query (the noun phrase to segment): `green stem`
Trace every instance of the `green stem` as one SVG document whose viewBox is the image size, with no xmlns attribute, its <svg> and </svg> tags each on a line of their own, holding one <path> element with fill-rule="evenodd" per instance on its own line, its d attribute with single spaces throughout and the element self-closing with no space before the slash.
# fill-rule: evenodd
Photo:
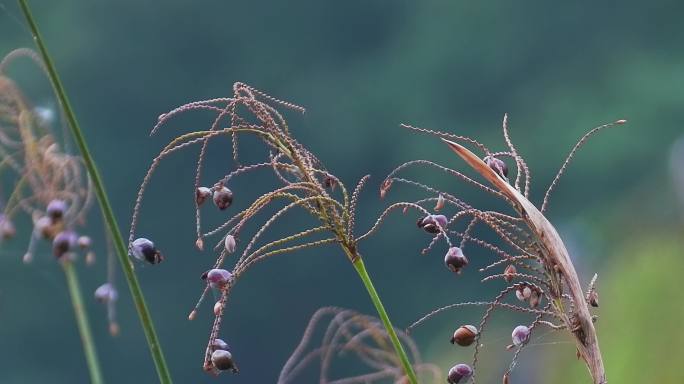
<svg viewBox="0 0 684 384">
<path fill-rule="evenodd" d="M 402 345 L 398 338 L 394 328 L 385 309 L 379 296 L 365 267 L 365 265 L 361 257 L 357 255 L 353 260 L 353 264 L 359 276 L 363 282 L 380 318 L 383 323 L 393 345 L 395 352 L 399 357 L 404 370 L 411 384 L 418 384 L 417 377 Z"/>
<path fill-rule="evenodd" d="M 37 27 L 26 0 L 18 0 L 24 15 L 28 23 L 47 69 L 48 75 L 58 99 L 63 109 L 70 128 L 71 133 L 81 153 L 88 172 L 93 182 L 98 200 L 121 265 L 135 304 L 160 381 L 162 384 L 173 383 L 148 309 L 140 286 L 128 257 L 127 247 L 122 236 L 111 206 L 103 183 L 85 140 L 58 74 Z"/>
<path fill-rule="evenodd" d="M 78 277 L 72 262 L 67 260 L 61 263 L 63 267 L 67 282 L 69 292 L 72 302 L 77 324 L 81 338 L 86 359 L 91 379 L 91 384 L 102 384 L 104 383 L 94 342 L 91 331 L 87 314 L 85 310 Z"/>
</svg>

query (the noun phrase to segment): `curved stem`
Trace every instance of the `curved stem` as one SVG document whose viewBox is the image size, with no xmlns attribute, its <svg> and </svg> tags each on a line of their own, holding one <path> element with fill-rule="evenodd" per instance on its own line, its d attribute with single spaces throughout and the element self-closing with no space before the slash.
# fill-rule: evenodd
<svg viewBox="0 0 684 384">
<path fill-rule="evenodd" d="M 86 359 L 92 384 L 102 384 L 104 383 L 95 346 L 90 327 L 88 317 L 83 304 L 83 300 L 80 287 L 79 280 L 72 262 L 67 260 L 61 263 L 65 274 L 69 292 L 72 302 L 78 328 L 83 345 L 83 349 Z"/>
<path fill-rule="evenodd" d="M 80 151 L 89 174 L 93 182 L 98 200 L 126 279 L 142 325 L 152 357 L 156 367 L 160 382 L 164 384 L 172 382 L 170 374 L 148 309 L 138 281 L 128 257 L 128 252 L 110 203 L 103 183 L 71 106 L 58 74 L 37 27 L 26 0 L 18 0 L 24 15 L 28 23 L 45 65 L 54 90 L 67 119 L 70 130 L 76 144 Z"/>
<path fill-rule="evenodd" d="M 389 336 L 395 351 L 399 358 L 410 384 L 418 384 L 417 377 L 405 351 L 397 336 L 394 328 L 379 296 L 366 269 L 362 259 L 357 253 L 352 258 L 354 267 L 363 282 L 381 320 Z"/>
</svg>

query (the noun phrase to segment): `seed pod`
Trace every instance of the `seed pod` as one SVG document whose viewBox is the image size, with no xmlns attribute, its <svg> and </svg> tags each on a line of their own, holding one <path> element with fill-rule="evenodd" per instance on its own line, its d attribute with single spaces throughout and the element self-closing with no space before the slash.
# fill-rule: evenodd
<svg viewBox="0 0 684 384">
<path fill-rule="evenodd" d="M 76 234 L 72 231 L 67 230 L 61 232 L 56 235 L 53 241 L 53 253 L 55 257 L 60 258 L 72 250 L 76 246 L 77 238 Z"/>
<path fill-rule="evenodd" d="M 232 235 L 227 235 L 225 239 L 224 244 L 225 248 L 228 253 L 234 253 L 236 249 L 236 241 L 234 236 Z"/>
<path fill-rule="evenodd" d="M 475 340 L 478 333 L 477 328 L 472 325 L 464 325 L 456 329 L 450 341 L 453 344 L 457 344 L 461 346 L 470 346 Z"/>
<path fill-rule="evenodd" d="M 14 237 L 16 233 L 16 229 L 12 221 L 8 217 L 3 214 L 0 214 L 0 239 L 5 240 Z"/>
<path fill-rule="evenodd" d="M 228 351 L 229 349 L 229 345 L 223 340 L 219 338 L 217 338 L 211 343 L 213 350 L 223 350 Z"/>
<path fill-rule="evenodd" d="M 504 279 L 506 282 L 510 282 L 513 280 L 514 276 L 517 272 L 517 270 L 515 266 L 511 264 L 512 265 L 508 265 L 504 271 Z"/>
<path fill-rule="evenodd" d="M 230 370 L 234 373 L 239 372 L 233 360 L 232 355 L 229 351 L 219 349 L 214 351 L 211 356 L 211 361 L 214 367 L 220 371 Z"/>
<path fill-rule="evenodd" d="M 500 176 L 505 179 L 507 179 L 508 172 L 508 168 L 505 162 L 495 157 L 487 156 L 485 159 L 485 163 Z"/>
<path fill-rule="evenodd" d="M 131 251 L 133 256 L 137 259 L 141 261 L 145 261 L 151 264 L 157 264 L 163 261 L 164 259 L 163 255 L 157 250 L 153 242 L 148 239 L 144 238 L 138 238 L 132 242 L 131 247 Z"/>
<path fill-rule="evenodd" d="M 80 236 L 77 241 L 78 245 L 81 249 L 87 249 L 91 247 L 92 243 L 92 241 L 90 237 L 86 236 Z"/>
<path fill-rule="evenodd" d="M 220 301 L 217 301 L 214 306 L 213 311 L 215 315 L 215 316 L 219 316 L 221 312 L 223 306 L 222 305 Z"/>
<path fill-rule="evenodd" d="M 34 224 L 34 232 L 36 236 L 39 236 L 45 239 L 48 239 L 52 237 L 54 233 L 54 228 L 52 222 L 50 218 L 46 216 L 41 216 L 43 217 L 38 218 Z"/>
<path fill-rule="evenodd" d="M 213 288 L 221 288 L 227 284 L 232 278 L 232 274 L 228 271 L 224 269 L 212 269 L 207 272 L 206 279 Z"/>
<path fill-rule="evenodd" d="M 232 204 L 233 198 L 233 194 L 231 190 L 224 186 L 220 186 L 222 187 L 216 189 L 213 193 L 213 199 L 214 203 L 220 210 L 224 210 L 228 208 Z"/>
<path fill-rule="evenodd" d="M 98 287 L 95 291 L 94 295 L 96 300 L 101 303 L 107 303 L 116 301 L 118 298 L 118 293 L 115 287 L 109 283 L 105 283 Z"/>
<path fill-rule="evenodd" d="M 383 181 L 383 182 L 380 189 L 380 198 L 383 199 L 391 187 L 393 182 L 393 180 L 391 179 L 387 179 Z"/>
<path fill-rule="evenodd" d="M 532 293 L 532 289 L 528 286 L 526 285 L 519 287 L 516 291 L 516 297 L 521 301 L 526 301 L 530 298 Z"/>
<path fill-rule="evenodd" d="M 429 215 L 422 218 L 417 221 L 417 226 L 422 229 L 429 233 L 434 234 L 440 233 L 440 228 L 445 230 L 448 220 L 445 215 Z"/>
<path fill-rule="evenodd" d="M 327 188 L 331 189 L 331 191 L 335 191 L 334 190 L 337 185 L 337 180 L 333 177 L 329 175 L 325 175 L 323 179 L 323 185 L 326 189 Z"/>
<path fill-rule="evenodd" d="M 587 296 L 586 298 L 588 303 L 593 307 L 599 307 L 598 298 L 598 293 L 593 289 L 588 292 L 587 291 Z"/>
<path fill-rule="evenodd" d="M 198 187 L 196 190 L 196 202 L 198 206 L 202 205 L 206 200 L 212 196 L 212 193 L 210 189 L 206 187 Z"/>
<path fill-rule="evenodd" d="M 513 329 L 512 335 L 512 339 L 513 343 L 516 347 L 520 347 L 529 341 L 530 336 L 531 332 L 529 328 L 523 325 L 520 325 Z"/>
<path fill-rule="evenodd" d="M 432 209 L 436 212 L 437 212 L 444 208 L 445 204 L 445 200 L 442 194 L 440 193 L 438 196 L 438 198 L 435 207 Z"/>
<path fill-rule="evenodd" d="M 535 308 L 539 305 L 541 298 L 539 292 L 535 289 L 536 290 L 532 290 L 530 296 L 529 300 L 529 304 L 531 308 Z"/>
<path fill-rule="evenodd" d="M 472 377 L 473 371 L 471 367 L 466 364 L 461 363 L 454 366 L 449 370 L 447 380 L 448 384 L 454 384 L 465 383 Z"/>
<path fill-rule="evenodd" d="M 49 202 L 46 209 L 46 215 L 54 222 L 60 221 L 63 217 L 68 208 L 67 203 L 62 200 L 56 199 Z"/>
<path fill-rule="evenodd" d="M 451 247 L 445 255 L 444 262 L 448 269 L 455 273 L 460 274 L 462 268 L 468 264 L 468 259 L 464 255 L 461 249 L 457 247 Z"/>
</svg>

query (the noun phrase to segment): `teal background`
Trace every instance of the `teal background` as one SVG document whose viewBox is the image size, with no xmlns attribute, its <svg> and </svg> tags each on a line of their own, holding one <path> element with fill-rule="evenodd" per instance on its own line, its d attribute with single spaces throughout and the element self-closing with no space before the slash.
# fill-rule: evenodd
<svg viewBox="0 0 684 384">
<path fill-rule="evenodd" d="M 472 136 L 497 150 L 505 147 L 499 130 L 504 112 L 509 113 L 513 140 L 532 169 L 532 200 L 538 203 L 566 154 L 579 137 L 594 126 L 623 118 L 629 123 L 603 132 L 581 150 L 552 198 L 549 216 L 565 239 L 584 282 L 598 271 L 601 306 L 598 330 L 611 382 L 683 382 L 684 375 L 677 363 L 684 358 L 682 322 L 682 200 L 672 176 L 681 177 L 684 159 L 671 156 L 672 143 L 682 135 L 684 67 L 682 7 L 678 1 L 530 2 L 398 1 L 191 2 L 171 0 L 162 2 L 32 1 L 32 6 L 104 178 L 122 229 L 126 233 L 136 191 L 154 155 L 177 134 L 208 127 L 208 115 L 196 114 L 177 119 L 153 138 L 147 136 L 158 115 L 186 102 L 230 95 L 233 81 L 241 81 L 307 108 L 306 115 L 287 114 L 294 135 L 350 186 L 367 172 L 373 176 L 360 204 L 359 228 L 367 228 L 388 202 L 377 200 L 378 184 L 394 166 L 415 158 L 432 159 L 459 169 L 465 166 L 434 138 L 412 134 L 398 127 L 400 122 Z M 143 206 L 140 232 L 153 237 L 168 257 L 160 266 L 137 269 L 174 377 L 177 383 L 271 383 L 295 346 L 310 315 L 320 306 L 336 305 L 374 313 L 363 287 L 341 251 L 331 247 L 275 258 L 252 269 L 234 290 L 224 330 L 243 372 L 212 379 L 200 370 L 212 316 L 208 304 L 193 323 L 186 318 L 202 288 L 199 276 L 213 260 L 212 254 L 194 250 L 192 195 L 196 149 L 170 157 L 157 172 Z M 80 383 L 89 380 L 62 275 L 46 250 L 30 267 L 21 263 L 29 229 L 25 220 L 17 237 L 0 248 L 0 383 Z M 442 247 L 427 256 L 418 255 L 427 238 L 415 230 L 414 217 L 397 215 L 360 249 L 395 325 L 404 327 L 433 308 L 458 301 L 489 298 L 502 287 L 500 283 L 480 284 L 477 268 L 456 279 L 441 265 Z M 103 309 L 90 299 L 88 307 L 107 382 L 155 383 L 155 372 L 125 283 L 119 278 L 121 335 L 113 340 L 107 334 Z M 541 334 L 522 357 L 511 382 L 590 382 L 567 337 Z M 478 322 L 479 310 L 443 314 L 414 333 L 426 360 L 447 369 L 456 362 L 469 361 L 470 350 L 456 350 L 447 342 L 455 325 Z M 511 356 L 504 349 L 517 317 L 499 314 L 488 336 L 480 373 L 481 382 L 498 382 Z M 15 2 L 0 1 L 0 55 L 33 44 Z M 36 105 L 55 107 L 46 78 L 27 62 L 16 63 L 10 71 Z M 414 170 L 407 173 L 440 185 L 475 205 L 485 207 L 492 201 L 481 193 L 433 172 Z M 272 185 L 268 176 L 237 182 L 233 189 L 242 205 Z M 231 168 L 227 146 L 215 146 L 205 180 L 214 180 Z M 87 295 L 105 278 L 101 267 L 80 270 Z M 104 254 L 103 228 L 94 209 L 90 223 L 99 254 Z M 260 145 L 247 141 L 242 152 L 256 160 L 264 155 Z M 307 222 L 293 215 L 273 235 Z M 473 248 L 472 264 L 481 266 L 492 257 Z M 401 193 L 390 193 L 389 200 L 420 195 L 404 186 Z"/>
</svg>

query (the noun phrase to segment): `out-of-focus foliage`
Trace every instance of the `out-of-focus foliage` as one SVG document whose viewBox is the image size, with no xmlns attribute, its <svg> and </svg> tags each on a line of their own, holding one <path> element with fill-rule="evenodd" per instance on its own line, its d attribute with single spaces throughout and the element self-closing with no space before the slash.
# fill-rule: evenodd
<svg viewBox="0 0 684 384">
<path fill-rule="evenodd" d="M 606 270 L 601 278 L 601 315 L 597 325 L 608 374 L 611 381 L 623 383 L 649 382 L 654 383 L 684 383 L 684 372 L 681 368 L 681 358 L 684 354 L 684 333 L 682 326 L 684 307 L 682 303 L 681 284 L 684 261 L 682 250 L 681 233 L 668 234 L 631 241 L 618 248 L 612 258 L 615 262 L 612 268 Z M 572 355 L 572 345 L 554 350 L 560 351 L 545 358 L 544 365 L 548 364 L 547 381 L 560 384 L 583 382 L 586 374 L 582 364 L 568 364 L 568 355 Z"/>
<path fill-rule="evenodd" d="M 682 313 L 676 314 L 678 287 L 648 296 L 633 283 L 643 271 L 623 253 L 625 238 L 634 243 L 679 224 L 667 166 L 669 146 L 682 133 L 684 117 L 684 33 L 681 1 L 531 2 L 404 1 L 282 2 L 259 0 L 245 2 L 168 0 L 163 2 L 33 1 L 33 8 L 109 190 L 120 223 L 128 222 L 138 186 L 153 156 L 177 133 L 208 126 L 208 117 L 200 114 L 179 121 L 155 138 L 147 137 L 159 114 L 187 101 L 229 95 L 232 83 L 239 80 L 307 107 L 306 116 L 286 115 L 293 133 L 350 186 L 365 173 L 373 174 L 367 190 L 376 191 L 380 181 L 394 166 L 414 158 L 427 158 L 460 168 L 463 164 L 433 138 L 416 136 L 397 127 L 401 122 L 462 133 L 500 150 L 501 117 L 509 112 L 512 138 L 532 169 L 532 200 L 538 202 L 569 148 L 588 128 L 624 117 L 629 123 L 602 133 L 580 151 L 552 198 L 548 218 L 558 227 L 585 282 L 598 270 L 601 299 L 599 337 L 604 344 L 609 382 L 634 382 L 645 378 L 610 377 L 621 362 L 608 353 L 628 353 L 609 333 L 618 331 L 604 289 L 632 291 L 637 302 L 649 302 L 660 311 L 654 336 L 674 341 L 681 332 Z M 345 256 L 332 249 L 325 252 L 319 250 L 265 264 L 235 290 L 225 336 L 240 363 L 241 374 L 230 378 L 231 383 L 272 383 L 314 310 L 332 304 L 371 314 L 373 309 Z M 140 228 L 166 251 L 166 262 L 137 270 L 177 383 L 214 383 L 198 365 L 212 317 L 209 306 L 191 324 L 185 319 L 203 282 L 198 278 L 213 255 L 194 250 L 193 194 L 194 152 L 170 158 L 150 187 Z M 72 315 L 63 306 L 68 296 L 47 252 L 29 270 L 20 261 L 26 244 L 7 242 L 0 249 L 0 383 L 73 383 L 88 380 Z M 500 286 L 480 284 L 476 268 L 456 278 L 444 268 L 439 257 L 419 256 L 425 237 L 415 229 L 415 217 L 398 215 L 360 250 L 395 325 L 402 328 L 430 309 L 453 302 L 490 297 Z M 106 377 L 112 382 L 153 382 L 156 376 L 129 295 L 121 288 L 120 307 L 121 336 L 111 340 L 96 302 L 88 302 Z M 448 344 L 451 328 L 480 314 L 453 312 L 414 333 L 427 361 L 439 363 L 444 370 L 470 354 Z M 0 0 L 0 54 L 33 43 L 12 0 Z M 47 81 L 34 67 L 15 65 L 9 71 L 36 106 L 55 106 Z M 563 346 L 531 347 L 513 376 L 532 384 L 545 367 L 531 364 L 533 353 L 547 354 Z M 435 173 L 427 176 L 476 205 L 486 207 L 487 197 Z M 359 228 L 366 228 L 383 207 L 375 192 L 361 195 Z M 237 198 L 267 188 L 266 182 L 246 180 L 231 187 Z M 211 158 L 218 165 L 205 171 L 206 178 L 221 177 L 230 163 L 228 154 Z M 587 379 L 570 349 L 554 362 L 579 369 L 573 384 Z M 499 381 L 508 357 L 482 361 L 492 367 L 490 383 Z M 652 273 L 675 274 L 675 264 L 651 262 Z M 662 342 L 663 359 L 683 360 L 682 353 Z M 493 258 L 482 252 L 467 255 L 475 266 Z M 656 244 L 641 251 L 643 259 L 659 257 Z M 99 276 L 84 276 L 84 289 L 95 289 Z M 511 330 L 502 328 L 496 343 L 505 344 Z M 670 242 L 670 253 L 682 255 L 680 243 Z M 48 359 L 33 361 L 36 345 Z M 104 244 L 104 238 L 95 238 L 96 247 Z"/>
</svg>

